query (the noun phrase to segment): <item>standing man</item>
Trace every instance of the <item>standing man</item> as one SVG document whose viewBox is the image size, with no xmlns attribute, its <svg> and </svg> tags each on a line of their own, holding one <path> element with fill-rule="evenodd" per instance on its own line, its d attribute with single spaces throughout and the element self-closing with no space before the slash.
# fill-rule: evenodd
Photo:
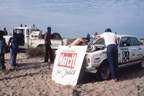
<svg viewBox="0 0 144 96">
<path fill-rule="evenodd" d="M 11 57 L 10 62 L 11 66 L 16 67 L 17 66 L 16 63 L 16 58 L 18 49 L 17 40 L 17 35 L 14 31 L 13 33 L 13 37 L 11 37 L 8 43 L 8 45 L 10 48 L 10 59 Z"/>
<path fill-rule="evenodd" d="M 0 34 L 0 70 L 3 70 L 1 71 L 6 70 L 5 63 L 4 65 L 5 61 L 4 55 L 6 50 L 6 48 L 5 50 L 6 46 L 5 39 L 3 37 L 2 31 Z"/>
<path fill-rule="evenodd" d="M 113 33 L 112 32 L 110 28 L 107 28 L 104 33 L 99 36 L 94 42 L 95 45 L 96 43 L 96 42 L 103 38 L 104 38 L 105 44 L 107 48 L 107 57 L 109 65 L 109 67 L 111 75 L 111 81 L 116 82 L 117 80 L 117 73 L 116 75 L 117 71 L 118 66 L 117 68 L 118 60 L 118 51 L 117 47 L 118 43 L 118 40 L 115 34 Z"/>
<path fill-rule="evenodd" d="M 45 41 L 45 55 L 44 62 L 48 62 L 48 58 L 50 57 L 50 62 L 53 63 L 54 61 L 54 57 L 53 50 L 51 48 L 51 40 L 50 42 L 51 36 L 51 27 L 48 27 L 47 30 L 47 32 L 46 32 L 44 37 Z"/>
</svg>

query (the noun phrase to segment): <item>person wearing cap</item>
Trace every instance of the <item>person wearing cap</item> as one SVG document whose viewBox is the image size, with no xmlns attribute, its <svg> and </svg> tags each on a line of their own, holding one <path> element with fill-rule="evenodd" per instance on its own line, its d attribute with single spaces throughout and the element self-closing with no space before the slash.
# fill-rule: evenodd
<svg viewBox="0 0 144 96">
<path fill-rule="evenodd" d="M 50 42 L 51 36 L 51 27 L 48 27 L 47 30 L 47 32 L 46 32 L 44 37 L 45 41 L 45 55 L 44 62 L 48 62 L 48 58 L 50 57 L 50 63 L 53 63 L 54 61 L 54 55 L 53 51 L 51 47 L 51 40 Z"/>
<path fill-rule="evenodd" d="M 72 46 L 80 45 L 87 44 L 89 40 L 88 38 L 78 38 L 72 42 L 71 45 Z"/>
<path fill-rule="evenodd" d="M 118 48 L 117 50 L 118 41 L 117 37 L 115 33 L 112 33 L 111 29 L 109 28 L 107 28 L 104 33 L 99 36 L 98 37 L 94 42 L 93 45 L 97 43 L 100 39 L 104 38 L 105 43 L 107 50 L 107 57 L 109 65 L 109 67 L 111 75 L 111 81 L 115 82 L 116 80 L 117 82 L 117 73 L 116 75 L 117 71 L 118 66 L 117 68 L 118 60 Z"/>
<path fill-rule="evenodd" d="M 70 45 L 72 46 L 81 45 L 87 45 L 90 40 L 90 34 L 88 33 L 86 37 L 80 38 L 75 39 Z"/>
</svg>

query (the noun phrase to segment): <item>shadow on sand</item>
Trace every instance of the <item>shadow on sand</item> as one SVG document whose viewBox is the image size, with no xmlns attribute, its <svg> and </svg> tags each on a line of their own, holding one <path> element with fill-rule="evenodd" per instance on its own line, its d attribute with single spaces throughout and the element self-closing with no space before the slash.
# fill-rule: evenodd
<svg viewBox="0 0 144 96">
<path fill-rule="evenodd" d="M 12 71 L 10 72 L 17 70 L 15 71 L 26 70 L 33 69 L 37 69 L 41 67 L 49 67 L 51 65 L 49 63 L 35 62 L 31 63 L 25 63 L 17 64 L 17 65 L 16 69 L 9 70 Z"/>
<path fill-rule="evenodd" d="M 39 72 L 34 72 L 36 73 L 31 73 L 27 74 L 14 76 L 10 77 L 11 76 L 0 78 L 0 81 L 5 80 L 17 79 L 18 78 L 30 76 L 39 75 L 41 73 Z"/>
<path fill-rule="evenodd" d="M 124 81 L 125 80 L 129 80 L 133 79 L 140 78 L 144 76 L 144 68 L 142 68 L 138 65 L 133 65 L 135 66 L 131 66 L 124 68 L 119 69 L 119 73 L 118 76 L 119 74 L 118 79 L 119 79 L 118 82 Z M 83 84 L 95 82 L 100 82 L 101 80 L 100 81 L 98 77 L 97 79 L 97 74 L 87 73 L 86 73 L 82 79 L 78 84 Z"/>
<path fill-rule="evenodd" d="M 7 80 L 19 78 L 28 76 L 32 76 L 42 74 L 47 74 L 48 72 L 49 70 L 50 72 L 50 64 L 46 63 L 39 62 L 36 62 L 32 63 L 24 63 L 18 64 L 18 66 L 16 68 L 10 69 L 4 72 L 3 71 L 4 77 L 2 77 L 1 76 L 0 81 L 3 80 Z M 29 73 L 22 74 L 18 75 L 14 73 L 19 73 L 17 72 L 22 70 L 37 69 L 42 67 L 46 67 L 49 69 L 47 70 L 40 70 L 37 72 L 31 73 L 33 72 Z M 13 75 L 14 76 L 11 75 L 12 73 Z"/>
</svg>

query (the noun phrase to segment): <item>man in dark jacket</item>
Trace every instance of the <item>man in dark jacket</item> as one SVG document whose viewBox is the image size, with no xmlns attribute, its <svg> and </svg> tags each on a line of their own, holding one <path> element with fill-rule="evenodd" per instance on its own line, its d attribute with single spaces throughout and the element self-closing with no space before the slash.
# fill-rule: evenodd
<svg viewBox="0 0 144 96">
<path fill-rule="evenodd" d="M 47 30 L 47 32 L 46 32 L 44 37 L 45 41 L 45 55 L 44 62 L 48 62 L 48 58 L 50 57 L 50 62 L 53 63 L 54 59 L 54 55 L 52 50 L 51 47 L 51 40 L 50 42 L 51 36 L 51 27 L 48 27 Z"/>
<path fill-rule="evenodd" d="M 1 31 L 0 33 L 0 71 L 1 69 L 4 70 L 6 69 L 4 62 L 5 64 L 5 60 L 4 55 L 6 51 L 5 47 L 6 48 L 5 38 L 4 40 L 3 35 Z"/>
<path fill-rule="evenodd" d="M 13 67 L 17 66 L 16 62 L 16 58 L 18 49 L 17 40 L 17 35 L 14 31 L 13 36 L 14 37 L 11 37 L 8 43 L 8 45 L 10 48 L 10 58 L 11 58 L 10 62 Z"/>
</svg>

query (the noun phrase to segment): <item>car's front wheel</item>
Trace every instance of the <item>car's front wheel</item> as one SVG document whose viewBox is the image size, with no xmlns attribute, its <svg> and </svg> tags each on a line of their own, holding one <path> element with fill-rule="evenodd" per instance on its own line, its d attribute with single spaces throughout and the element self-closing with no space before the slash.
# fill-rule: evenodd
<svg viewBox="0 0 144 96">
<path fill-rule="evenodd" d="M 108 80 L 110 77 L 110 72 L 109 65 L 107 61 L 104 61 L 101 65 L 98 72 L 99 72 L 99 78 L 102 80 Z"/>
</svg>

